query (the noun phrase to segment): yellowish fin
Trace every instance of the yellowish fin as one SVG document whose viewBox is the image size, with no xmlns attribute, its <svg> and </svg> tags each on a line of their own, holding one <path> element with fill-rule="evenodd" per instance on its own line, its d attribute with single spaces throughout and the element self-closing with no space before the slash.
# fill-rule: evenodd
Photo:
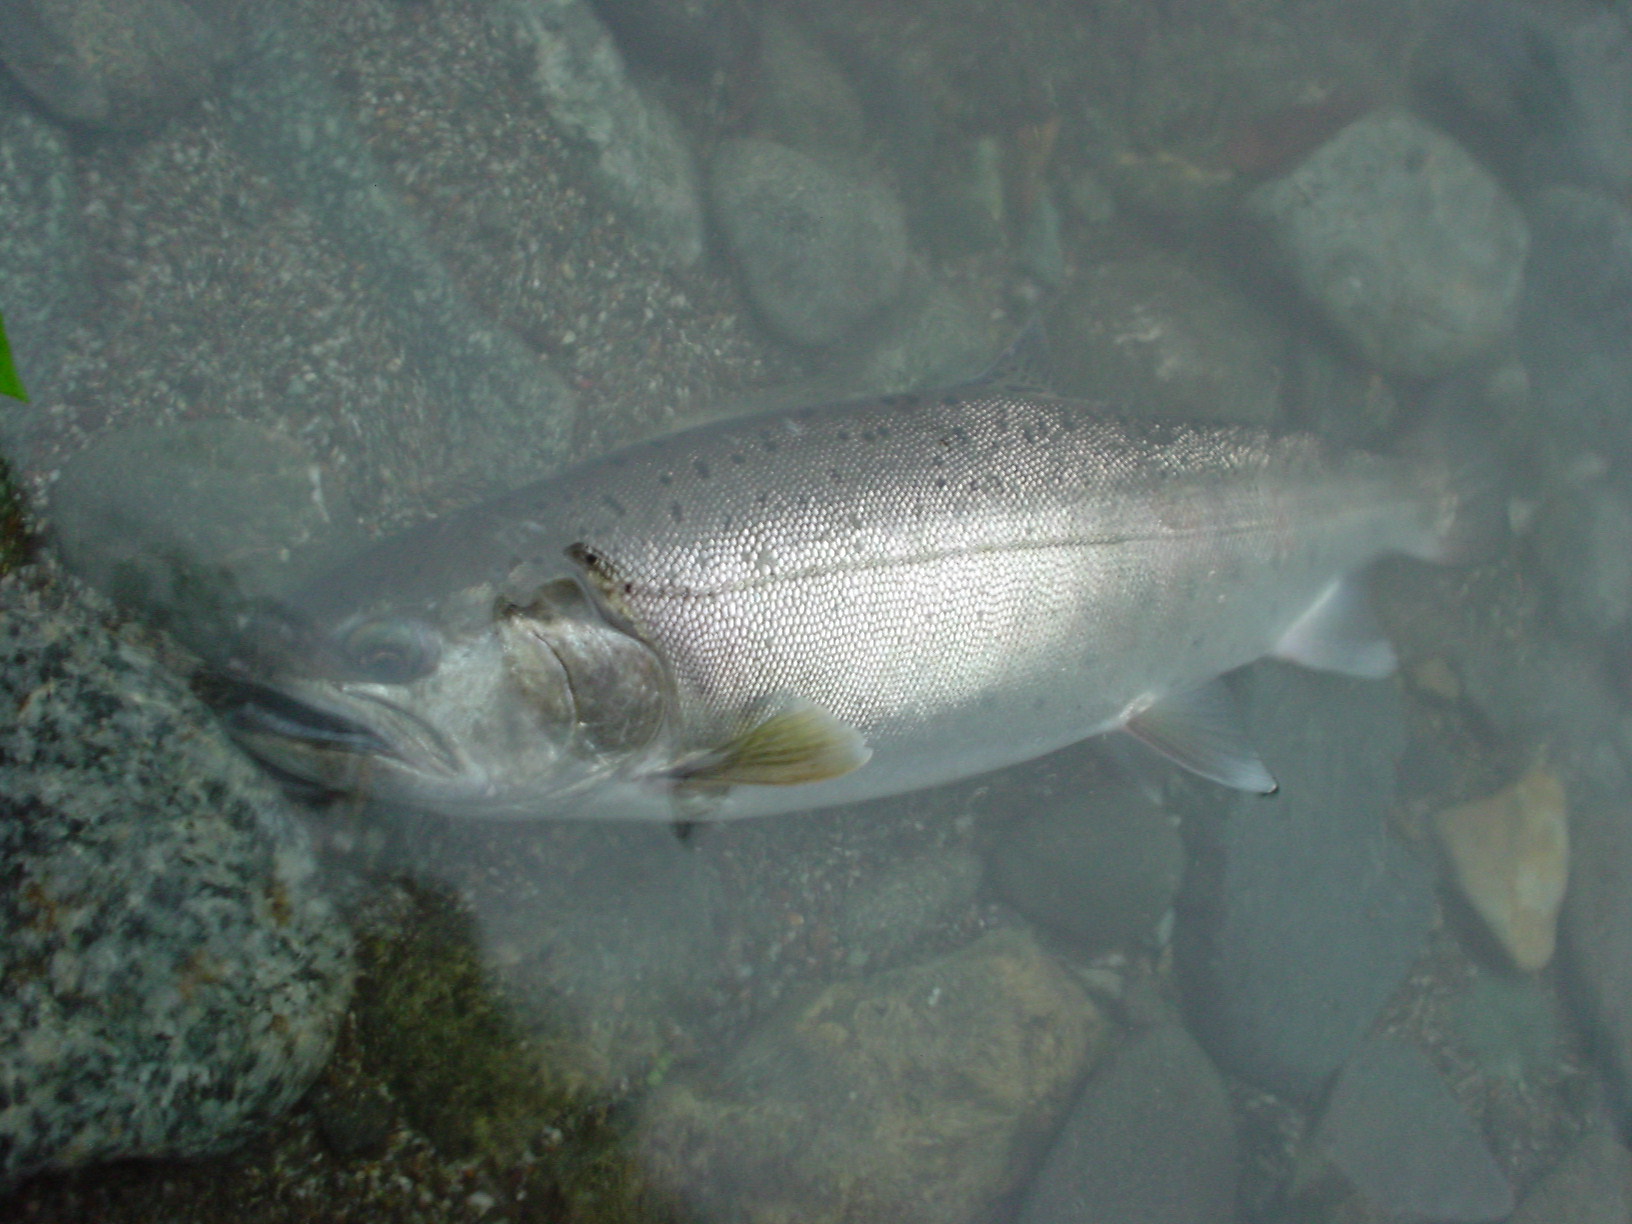
<svg viewBox="0 0 1632 1224">
<path fill-rule="evenodd" d="M 689 783 L 708 785 L 795 785 L 837 778 L 856 770 L 870 758 L 871 751 L 858 731 L 803 698 L 787 698 L 766 717 L 723 746 L 676 770 Z"/>
</svg>

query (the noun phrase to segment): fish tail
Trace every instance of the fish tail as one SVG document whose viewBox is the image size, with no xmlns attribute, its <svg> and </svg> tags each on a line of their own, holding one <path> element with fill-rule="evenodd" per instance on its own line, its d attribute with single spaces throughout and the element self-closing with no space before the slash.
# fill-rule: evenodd
<svg viewBox="0 0 1632 1224">
<path fill-rule="evenodd" d="M 1509 532 L 1504 471 L 1489 434 L 1461 412 L 1437 410 L 1407 440 L 1402 450 L 1424 499 L 1426 529 L 1421 544 L 1410 552 L 1423 559 L 1446 564 L 1474 564 L 1496 556 L 1505 543 Z"/>
</svg>

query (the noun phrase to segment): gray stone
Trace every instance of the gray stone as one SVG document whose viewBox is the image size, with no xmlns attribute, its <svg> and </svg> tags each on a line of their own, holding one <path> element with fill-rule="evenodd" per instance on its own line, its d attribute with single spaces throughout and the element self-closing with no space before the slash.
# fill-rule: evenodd
<svg viewBox="0 0 1632 1224">
<path fill-rule="evenodd" d="M 1001 344 L 992 338 L 986 313 L 972 297 L 931 277 L 915 265 L 909 268 L 906 289 L 892 306 L 856 339 L 854 350 L 837 353 L 836 373 L 854 393 L 868 395 L 946 387 L 979 376 L 991 363 Z"/>
<path fill-rule="evenodd" d="M 0 1069 L 0 1187 L 37 1170 L 70 1168 L 114 1157 L 205 1154 L 230 1148 L 264 1127 L 305 1091 L 329 1053 L 351 983 L 350 936 L 319 888 L 308 843 L 280 795 L 231 745 L 178 679 L 62 598 L 23 586 L 16 575 L 0 586 L 0 702 L 10 713 L 0 724 Z"/>
<path fill-rule="evenodd" d="M 1439 376 L 1487 352 L 1511 331 L 1516 317 L 1529 238 L 1525 220 L 1495 181 L 1452 141 L 1404 112 L 1384 109 L 1347 126 L 1290 173 L 1249 195 L 1245 207 L 1266 221 L 1300 291 L 1317 305 L 1366 359 L 1386 371 L 1414 377 Z"/>
<path fill-rule="evenodd" d="M 1558 455 L 1566 462 L 1577 452 L 1590 450 L 1623 461 L 1632 456 L 1632 433 L 1624 407 L 1632 396 L 1632 349 L 1624 342 L 1632 327 L 1632 214 L 1620 200 L 1573 188 L 1555 188 L 1540 194 L 1528 205 L 1533 238 L 1519 320 L 1519 345 L 1535 408 L 1521 424 L 1528 436 L 1519 440 L 1529 454 Z"/>
<path fill-rule="evenodd" d="M 1096 787 L 1059 793 L 1003 830 L 991 861 L 991 878 L 998 895 L 1025 915 L 1089 954 L 1151 942 L 1177 891 L 1185 862 L 1175 817 L 1132 786 Z"/>
<path fill-rule="evenodd" d="M 1623 1224 L 1632 1219 L 1632 1153 L 1606 1128 L 1586 1134 L 1565 1157 L 1562 1162 L 1536 1183 L 1507 1224 Z"/>
<path fill-rule="evenodd" d="M 720 72 L 738 71 L 751 54 L 761 10 L 749 10 L 734 0 L 593 0 L 595 11 L 608 25 L 622 50 L 637 64 L 656 69 L 693 83 L 714 85 Z"/>
<path fill-rule="evenodd" d="M 1585 13 L 1582 20 L 1567 25 L 1557 36 L 1559 71 L 1567 83 L 1570 99 L 1571 139 L 1579 149 L 1584 177 L 1622 195 L 1632 183 L 1632 36 L 1624 11 L 1605 10 Z"/>
<path fill-rule="evenodd" d="M 861 106 L 847 80 L 803 28 L 775 9 L 766 11 L 760 23 L 759 68 L 761 84 L 753 115 L 757 133 L 795 149 L 857 151 L 863 143 L 865 127 Z"/>
<path fill-rule="evenodd" d="M 1629 743 L 1622 696 L 1610 683 L 1599 648 L 1559 638 L 1557 622 L 1536 594 L 1536 584 L 1511 558 L 1469 573 L 1399 567 L 1376 590 L 1386 597 L 1390 630 L 1405 657 L 1441 659 L 1458 680 L 1462 694 L 1503 741 L 1519 746 L 1545 744 L 1548 767 L 1559 775 L 1569 800 L 1571 856 L 1569 884 L 1560 920 L 1561 962 L 1573 981 L 1573 998 L 1595 1032 L 1595 1044 L 1625 1102 L 1632 1100 L 1632 825 L 1625 818 L 1632 786 L 1625 761 Z"/>
<path fill-rule="evenodd" d="M 1135 1037 L 1091 1077 L 1025 1196 L 1019 1217 L 1020 1224 L 1226 1224 L 1233 1220 L 1238 1154 L 1231 1107 L 1222 1082 L 1207 1058 L 1178 1023 L 1165 1023 Z"/>
<path fill-rule="evenodd" d="M 1572 626 L 1594 638 L 1624 625 L 1632 611 L 1632 500 L 1609 481 L 1597 481 L 1559 492 L 1543 504 L 1533 529 L 1533 556 L 1551 581 L 1560 609 Z"/>
<path fill-rule="evenodd" d="M 51 494 L 53 539 L 71 570 L 146 619 L 159 622 L 198 650 L 220 645 L 243 601 L 266 596 L 299 583 L 358 539 L 344 494 L 294 441 L 237 421 L 208 420 L 156 427 L 137 427 L 106 435 L 65 464 Z"/>
<path fill-rule="evenodd" d="M 50 110 L 70 122 L 113 128 L 134 128 L 151 124 L 212 89 L 217 72 L 241 54 L 246 28 L 243 5 L 236 0 L 0 0 L 0 60 Z"/>
<path fill-rule="evenodd" d="M 1281 367 L 1286 338 L 1281 328 L 1260 310 L 1224 286 L 1204 280 L 1165 255 L 1151 253 L 1102 264 L 1086 272 L 1050 312 L 1049 329 L 1058 385 L 1063 392 L 1105 399 L 1124 412 L 1255 423 L 1274 422 L 1281 407 Z"/>
<path fill-rule="evenodd" d="M 573 396 L 561 379 L 541 364 L 517 337 L 482 316 L 441 262 L 422 226 L 391 185 L 391 176 L 372 156 L 354 120 L 314 62 L 300 30 L 276 7 L 261 12 L 250 53 L 231 75 L 222 114 L 235 152 L 314 215 L 352 263 L 372 305 L 400 331 L 413 372 L 443 401 L 458 408 L 446 414 L 448 478 L 475 476 L 500 489 L 534 479 L 566 457 L 573 424 Z"/>
<path fill-rule="evenodd" d="M 493 989 L 522 1024 L 571 1038 L 577 1055 L 573 1075 L 590 1090 L 612 1092 L 672 1054 L 677 1035 L 705 1019 L 719 971 L 722 891 L 710 856 L 680 842 L 666 826 L 614 827 L 548 822 L 541 828 L 526 823 L 452 822 L 403 816 L 394 829 L 394 843 L 372 867 L 447 884 L 470 910 L 484 963 L 491 968 Z"/>
<path fill-rule="evenodd" d="M 1433 874 L 1390 835 L 1386 817 L 1405 733 L 1399 699 L 1393 686 L 1263 662 L 1242 676 L 1248 732 L 1281 788 L 1275 796 L 1235 796 L 1222 819 L 1194 821 L 1199 839 L 1175 938 L 1192 1028 L 1222 1068 L 1270 1090 L 1299 1094 L 1314 1093 L 1349 1056 L 1424 945 L 1433 914 Z"/>
<path fill-rule="evenodd" d="M 930 935 L 956 919 L 974 902 L 982 876 L 981 862 L 973 855 L 959 851 L 944 851 L 896 864 L 867 881 L 849 896 L 835 918 L 835 932 L 842 946 L 850 948 L 850 966 L 879 969 L 901 957 Z"/>
<path fill-rule="evenodd" d="M 753 301 L 769 325 L 784 338 L 796 344 L 818 346 L 831 343 L 890 303 L 901 289 L 908 256 L 904 218 L 899 203 L 883 183 L 856 164 L 840 166 L 762 139 L 725 141 L 716 151 L 710 170 L 710 192 L 716 218 Z"/>
<path fill-rule="evenodd" d="M 1512 1192 L 1477 1130 L 1426 1057 L 1412 1045 L 1390 1038 L 1374 1038 L 1363 1044 L 1339 1077 L 1315 1132 L 1314 1142 L 1367 1201 L 1390 1217 L 1443 1223 L 1503 1220 L 1515 1207 Z"/>
<path fill-rule="evenodd" d="M 1570 828 L 1572 851 L 1570 878 L 1561 919 L 1561 938 L 1568 955 L 1567 962 L 1623 1108 L 1632 1102 L 1632 823 L 1627 820 L 1624 794 L 1609 798 L 1573 797 Z"/>
<path fill-rule="evenodd" d="M 64 134 L 0 93 L 0 284 L 6 288 L 0 303 L 17 370 L 35 404 L 49 398 L 57 389 L 62 346 L 85 295 L 84 243 L 68 142 Z M 28 463 L 33 410 L 6 399 L 0 402 L 0 442 L 13 462 Z"/>
<path fill-rule="evenodd" d="M 692 154 L 678 122 L 658 100 L 643 93 L 629 77 L 608 32 L 584 0 L 508 0 L 501 12 L 537 59 L 533 81 L 549 105 L 551 116 L 564 131 L 596 151 L 595 172 L 601 189 L 632 230 L 669 262 L 684 267 L 695 263 L 702 255 L 704 223 L 701 193 Z"/>
<path fill-rule="evenodd" d="M 641 1159 L 650 1176 L 705 1218 L 760 1224 L 796 1219 L 808 1224 L 887 1219 L 902 1224 L 967 1224 L 987 1218 L 998 1198 L 1014 1189 L 1027 1164 L 1024 1137 L 1056 1116 L 1065 1095 L 1102 1047 L 1105 1024 L 1070 974 L 1020 932 L 996 932 L 957 952 L 922 964 L 837 984 L 765 1023 L 721 1068 L 672 1076 L 649 1098 L 640 1121 Z"/>
</svg>

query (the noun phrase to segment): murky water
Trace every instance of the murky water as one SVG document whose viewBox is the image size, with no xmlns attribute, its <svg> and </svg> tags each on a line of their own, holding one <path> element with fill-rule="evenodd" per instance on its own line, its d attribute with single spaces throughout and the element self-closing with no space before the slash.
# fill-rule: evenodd
<svg viewBox="0 0 1632 1224">
<path fill-rule="evenodd" d="M 0 634 L 0 1185 L 19 1220 L 1061 1221 L 1626 1220 L 1625 1075 L 1632 1066 L 1628 678 L 1631 596 L 1632 36 L 1620 5 L 1243 0 L 758 3 L 131 0 L 93 5 L 23 0 L 0 11 L 0 310 L 28 401 L 0 399 L 8 488 Z M 1032 323 L 1049 350 L 998 376 L 1136 417 L 1311 432 L 1335 448 L 1417 456 L 1452 488 L 1489 487 L 1510 533 L 1443 566 L 1393 557 L 1366 568 L 1364 602 L 1400 660 L 1393 676 L 1368 680 L 1266 659 L 1229 676 L 1231 727 L 1280 785 L 1271 797 L 1222 789 L 1118 733 L 976 778 L 828 811 L 711 824 L 703 787 L 666 823 L 466 818 L 371 800 L 367 767 L 337 795 L 280 785 L 222 730 L 220 672 L 254 615 L 390 534 L 636 441 L 724 417 L 965 384 Z M 927 670 L 965 644 L 911 624 L 899 631 Z M 1331 665 L 1329 637 L 1280 654 Z"/>
</svg>

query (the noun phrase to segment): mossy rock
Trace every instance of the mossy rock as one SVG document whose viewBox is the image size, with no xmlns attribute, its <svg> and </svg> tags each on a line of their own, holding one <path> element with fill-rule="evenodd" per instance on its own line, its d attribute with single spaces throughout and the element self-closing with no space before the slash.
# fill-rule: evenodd
<svg viewBox="0 0 1632 1224">
<path fill-rule="evenodd" d="M 528 1025 L 494 993 L 468 914 L 440 894 L 415 890 L 409 915 L 397 932 L 362 939 L 355 1021 L 357 1043 L 365 1072 L 386 1083 L 409 1123 L 447 1156 L 476 1159 L 502 1168 L 526 1159 L 530 1166 L 529 1197 L 551 1203 L 551 1219 L 567 1224 L 634 1223 L 667 1219 L 654 1207 L 629 1153 L 622 1100 L 584 1093 L 572 1064 L 580 1054 L 572 1042 L 544 1024 Z"/>
</svg>

